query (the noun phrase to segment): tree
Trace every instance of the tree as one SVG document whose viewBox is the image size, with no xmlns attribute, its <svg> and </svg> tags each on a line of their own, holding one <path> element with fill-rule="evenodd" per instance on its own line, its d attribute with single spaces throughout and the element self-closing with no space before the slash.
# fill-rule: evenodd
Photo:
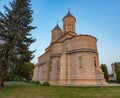
<svg viewBox="0 0 120 98">
<path fill-rule="evenodd" d="M 4 81 L 4 77 L 8 70 L 9 69 L 13 67 L 18 66 L 21 68 L 25 65 L 25 63 L 30 61 L 34 56 L 32 55 L 34 51 L 29 50 L 29 46 L 36 40 L 34 39 L 33 39 L 30 33 L 31 30 L 35 29 L 35 27 L 31 26 L 32 19 L 32 15 L 33 11 L 32 12 L 31 7 L 30 0 L 13 0 L 12 4 L 11 2 L 9 3 L 11 7 L 11 8 L 4 6 L 5 10 L 5 13 L 0 12 L 0 41 L 1 39 L 0 48 L 0 87 L 3 86 Z"/>
<path fill-rule="evenodd" d="M 24 66 L 21 66 L 21 69 L 20 66 L 16 66 L 14 71 L 14 75 L 15 74 L 22 80 L 23 79 L 29 81 L 32 79 L 33 72 L 34 66 L 34 64 L 30 62 L 26 62 Z"/>
<path fill-rule="evenodd" d="M 104 72 L 104 77 L 108 83 L 109 80 L 109 77 L 106 65 L 105 64 L 101 64 L 102 71 Z"/>
<path fill-rule="evenodd" d="M 118 83 L 120 83 L 120 72 L 119 65 L 116 63 L 114 64 L 115 68 L 116 78 Z"/>
</svg>

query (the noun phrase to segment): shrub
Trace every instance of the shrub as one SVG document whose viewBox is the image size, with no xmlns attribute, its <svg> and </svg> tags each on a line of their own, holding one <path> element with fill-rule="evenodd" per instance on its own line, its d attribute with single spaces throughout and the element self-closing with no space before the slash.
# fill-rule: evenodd
<svg viewBox="0 0 120 98">
<path fill-rule="evenodd" d="M 42 84 L 38 81 L 34 81 L 33 83 L 38 84 Z"/>
<path fill-rule="evenodd" d="M 41 85 L 46 86 L 50 86 L 50 83 L 49 82 L 45 82 Z"/>
<path fill-rule="evenodd" d="M 109 77 L 107 68 L 106 64 L 101 64 L 102 71 L 104 72 L 104 77 L 107 83 L 108 81 L 109 83 Z"/>
</svg>

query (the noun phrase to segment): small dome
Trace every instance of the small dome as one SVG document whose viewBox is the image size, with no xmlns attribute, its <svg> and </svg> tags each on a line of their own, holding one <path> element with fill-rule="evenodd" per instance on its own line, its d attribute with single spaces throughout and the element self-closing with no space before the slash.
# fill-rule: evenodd
<svg viewBox="0 0 120 98">
<path fill-rule="evenodd" d="M 57 30 L 62 31 L 58 24 L 57 24 L 52 31 L 55 30 Z"/>
<path fill-rule="evenodd" d="M 63 19 L 63 20 L 67 17 L 73 17 L 76 21 L 76 19 L 70 12 L 69 10 L 67 14 Z"/>
</svg>

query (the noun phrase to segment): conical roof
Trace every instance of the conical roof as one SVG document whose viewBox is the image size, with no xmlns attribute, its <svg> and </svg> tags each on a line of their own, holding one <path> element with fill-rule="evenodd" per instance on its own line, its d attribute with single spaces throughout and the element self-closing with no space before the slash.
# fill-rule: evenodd
<svg viewBox="0 0 120 98">
<path fill-rule="evenodd" d="M 76 21 L 76 18 L 70 13 L 70 9 L 67 14 L 64 16 L 63 20 L 67 17 L 73 17 Z"/>
<path fill-rule="evenodd" d="M 57 30 L 62 31 L 58 24 L 57 24 L 52 31 L 55 30 Z"/>
</svg>

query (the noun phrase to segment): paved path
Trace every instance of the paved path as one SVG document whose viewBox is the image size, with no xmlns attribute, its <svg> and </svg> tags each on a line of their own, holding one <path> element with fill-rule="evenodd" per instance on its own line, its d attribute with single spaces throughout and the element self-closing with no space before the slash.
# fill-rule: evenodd
<svg viewBox="0 0 120 98">
<path fill-rule="evenodd" d="M 105 85 L 103 86 L 120 86 L 120 84 L 114 83 L 109 83 Z"/>
</svg>

